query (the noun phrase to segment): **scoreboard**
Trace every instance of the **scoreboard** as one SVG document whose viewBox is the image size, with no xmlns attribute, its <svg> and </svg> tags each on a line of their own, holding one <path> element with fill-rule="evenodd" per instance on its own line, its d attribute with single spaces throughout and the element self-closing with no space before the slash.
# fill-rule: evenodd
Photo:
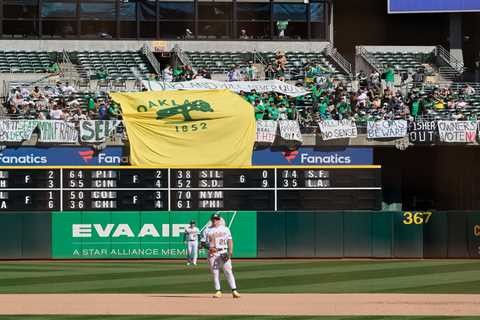
<svg viewBox="0 0 480 320">
<path fill-rule="evenodd" d="M 380 166 L 330 166 L 288 167 L 208 168 L 156 168 L 122 167 L 51 167 L 46 169 L 37 167 L 0 167 L 0 211 L 157 211 L 241 210 L 270 211 L 361 210 L 377 210 L 381 208 L 382 195 Z"/>
</svg>

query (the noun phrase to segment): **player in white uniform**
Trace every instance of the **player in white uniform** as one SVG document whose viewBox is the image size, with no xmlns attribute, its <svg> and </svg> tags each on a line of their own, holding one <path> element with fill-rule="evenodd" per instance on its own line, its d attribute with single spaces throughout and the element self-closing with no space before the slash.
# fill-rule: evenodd
<svg viewBox="0 0 480 320">
<path fill-rule="evenodd" d="M 187 265 L 193 264 L 195 266 L 197 265 L 198 251 L 198 239 L 200 232 L 200 231 L 196 226 L 196 224 L 194 220 L 192 220 L 189 225 L 185 230 L 184 236 L 184 240 L 187 246 Z"/>
<path fill-rule="evenodd" d="M 231 257 L 233 252 L 233 240 L 229 228 L 222 224 L 222 220 L 219 214 L 213 214 L 211 218 L 211 225 L 205 229 L 204 234 L 206 245 L 208 249 L 208 260 L 211 271 L 213 275 L 214 285 L 216 292 L 213 298 L 220 298 L 222 295 L 220 283 L 220 269 L 223 269 L 225 276 L 232 291 L 233 298 L 240 298 L 240 295 L 237 290 L 235 279 L 233 274 Z"/>
</svg>

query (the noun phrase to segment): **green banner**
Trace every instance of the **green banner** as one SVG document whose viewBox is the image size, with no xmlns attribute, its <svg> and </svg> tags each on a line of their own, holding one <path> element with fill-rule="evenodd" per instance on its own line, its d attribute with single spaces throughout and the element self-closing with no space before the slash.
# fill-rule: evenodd
<svg viewBox="0 0 480 320">
<path fill-rule="evenodd" d="M 144 212 L 95 212 L 52 212 L 52 257 L 58 259 L 94 259 L 163 258 L 167 259 L 182 258 L 186 257 L 186 247 L 183 241 L 183 231 L 191 220 L 195 220 L 200 229 L 205 228 L 213 212 Z M 231 230 L 234 242 L 234 257 L 241 258 L 255 258 L 257 254 L 257 213 L 250 211 L 221 211 L 220 213 L 226 224 Z M 205 257 L 205 250 L 200 250 L 200 257 Z"/>
</svg>

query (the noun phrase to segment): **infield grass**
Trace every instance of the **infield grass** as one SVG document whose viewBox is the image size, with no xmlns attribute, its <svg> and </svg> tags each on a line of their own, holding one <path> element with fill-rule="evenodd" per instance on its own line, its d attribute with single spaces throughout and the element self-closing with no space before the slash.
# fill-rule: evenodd
<svg viewBox="0 0 480 320">
<path fill-rule="evenodd" d="M 389 260 L 359 261 L 307 260 L 258 260 L 256 261 L 234 261 L 234 270 L 240 290 L 244 293 L 480 293 L 480 262 L 473 260 L 408 260 L 395 261 Z M 44 262 L 15 262 L 0 262 L 0 293 L 208 293 L 212 291 L 212 281 L 205 261 L 201 261 L 198 267 L 186 267 L 183 262 L 163 262 L 159 261 L 103 262 L 64 262 L 60 261 Z"/>
</svg>

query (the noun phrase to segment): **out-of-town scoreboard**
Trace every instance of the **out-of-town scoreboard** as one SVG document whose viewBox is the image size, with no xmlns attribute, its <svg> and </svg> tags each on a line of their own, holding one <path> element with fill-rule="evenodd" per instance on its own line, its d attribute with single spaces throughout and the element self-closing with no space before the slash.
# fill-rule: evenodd
<svg viewBox="0 0 480 320">
<path fill-rule="evenodd" d="M 0 211 L 137 211 L 242 210 L 271 211 L 359 210 L 377 210 L 381 208 L 381 166 L 318 166 L 314 167 L 259 167 L 237 168 L 150 168 L 128 167 L 84 167 L 80 168 L 60 167 L 0 167 Z"/>
</svg>

